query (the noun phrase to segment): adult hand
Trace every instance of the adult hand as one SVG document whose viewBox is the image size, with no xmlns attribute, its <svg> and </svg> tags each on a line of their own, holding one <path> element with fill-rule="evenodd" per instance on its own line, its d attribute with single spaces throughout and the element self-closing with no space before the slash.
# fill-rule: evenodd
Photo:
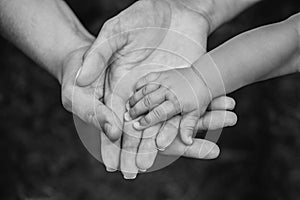
<svg viewBox="0 0 300 200">
<path fill-rule="evenodd" d="M 189 9 L 179 1 L 139 1 L 123 12 L 106 23 L 103 27 L 96 41 L 87 55 L 81 73 L 78 78 L 78 84 L 82 86 L 88 85 L 96 80 L 103 73 L 105 64 L 110 61 L 111 65 L 108 69 L 109 75 L 106 80 L 105 97 L 105 103 L 113 110 L 118 111 L 118 116 L 122 120 L 122 115 L 125 111 L 125 104 L 132 92 L 134 84 L 138 78 L 152 71 L 166 70 L 172 67 L 180 67 L 183 65 L 189 65 L 205 52 L 208 23 L 203 13 L 199 13 Z M 155 137 L 160 127 L 152 127 L 150 131 L 139 132 L 132 128 L 132 122 L 124 124 L 124 128 L 120 167 L 126 178 L 134 178 L 139 168 L 144 169 L 145 167 L 136 165 L 136 154 L 140 142 L 140 138 L 148 132 L 152 135 L 145 144 L 141 141 L 142 146 L 147 146 L 147 149 L 154 149 L 154 154 L 147 160 L 151 160 L 149 166 L 154 161 L 156 154 Z M 108 170 L 117 169 L 118 166 L 116 160 L 111 158 L 120 155 L 116 152 L 120 149 L 120 140 L 113 145 L 102 134 L 102 155 L 104 163 L 109 167 Z M 209 145 L 209 149 L 215 156 L 206 156 L 212 158 L 218 155 L 218 149 L 214 143 L 205 143 Z M 175 124 L 174 128 L 179 126 L 180 120 L 174 120 Z M 107 149 L 110 149 L 113 153 L 108 153 Z M 210 150 L 217 148 L 217 151 Z M 204 142 L 200 142 L 202 146 Z"/>
<path fill-rule="evenodd" d="M 74 51 L 69 54 L 66 58 L 63 65 L 62 72 L 61 84 L 62 90 L 62 102 L 64 107 L 68 110 L 76 115 L 80 118 L 85 122 L 93 125 L 100 130 L 104 130 L 108 137 L 113 141 L 119 139 L 122 133 L 122 131 L 118 128 L 122 125 L 120 120 L 118 119 L 113 111 L 101 102 L 101 99 L 103 99 L 103 81 L 99 81 L 99 85 L 97 81 L 92 82 L 89 86 L 83 87 L 76 85 L 76 77 L 81 66 L 84 55 L 90 46 L 84 46 L 86 47 L 81 47 Z M 99 77 L 99 79 L 104 79 L 104 77 Z"/>
</svg>

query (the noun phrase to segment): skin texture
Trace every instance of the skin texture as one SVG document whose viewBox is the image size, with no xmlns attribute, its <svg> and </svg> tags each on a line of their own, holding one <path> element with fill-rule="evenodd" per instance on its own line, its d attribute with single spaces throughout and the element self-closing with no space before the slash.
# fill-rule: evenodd
<svg viewBox="0 0 300 200">
<path fill-rule="evenodd" d="M 192 136 L 199 118 L 206 110 L 211 100 L 209 90 L 202 79 L 189 67 L 184 69 L 169 70 L 161 72 L 149 74 L 143 77 L 137 82 L 136 87 L 137 91 L 130 100 L 132 107 L 129 112 L 131 117 L 135 118 L 147 112 L 150 112 L 143 117 L 135 125 L 135 129 L 142 130 L 170 118 L 178 114 L 182 114 L 183 116 L 180 126 L 180 133 L 182 141 L 187 144 L 192 144 Z M 156 88 L 147 89 L 147 88 L 156 86 Z M 141 92 L 145 96 L 139 96 Z M 148 102 L 146 106 L 144 102 Z M 143 92 L 145 90 L 149 91 Z"/>
<path fill-rule="evenodd" d="M 294 42 L 299 40 L 298 28 L 299 18 L 299 14 L 296 15 L 280 23 L 265 26 L 242 34 L 232 39 L 209 53 L 211 58 L 207 55 L 197 61 L 197 65 L 192 70 L 188 68 L 182 69 L 170 70 L 162 72 L 149 74 L 139 80 L 136 86 L 137 90 L 129 104 L 134 107 L 129 112 L 130 116 L 135 118 L 144 113 L 150 111 L 147 115 L 140 120 L 137 126 L 141 130 L 171 117 L 179 113 L 194 113 L 194 120 L 191 124 L 191 129 L 190 133 L 181 129 L 181 136 L 183 141 L 188 142 L 192 142 L 191 135 L 198 118 L 202 113 L 208 104 L 209 100 L 210 91 L 212 91 L 213 97 L 235 90 L 243 86 L 256 81 L 261 77 L 268 76 L 272 69 L 277 69 L 281 66 L 288 65 L 292 73 L 296 72 L 299 65 L 299 44 Z M 214 73 L 214 64 L 224 80 L 224 90 L 219 89 L 218 79 L 217 72 Z M 209 88 L 204 82 L 204 80 L 209 80 Z M 197 71 L 202 72 L 201 76 L 197 77 Z M 234 77 L 231 72 L 236 72 Z M 146 106 L 142 102 L 148 102 Z M 188 90 L 189 85 L 191 86 L 191 90 Z M 213 79 L 208 78 L 210 74 Z"/>
<path fill-rule="evenodd" d="M 125 50 L 131 49 L 142 43 L 155 47 L 161 44 L 164 34 L 156 34 L 152 32 L 141 32 L 144 34 L 134 34 L 122 41 L 112 43 L 108 48 L 95 48 L 103 38 L 119 31 L 121 27 L 117 25 L 123 24 L 123 28 L 140 26 L 145 27 L 154 22 L 159 27 L 180 27 L 190 31 L 189 27 L 200 28 L 192 34 L 203 48 L 191 56 L 201 53 L 205 50 L 207 33 L 212 31 L 218 26 L 236 15 L 255 1 L 225 0 L 212 1 L 206 0 L 193 2 L 193 14 L 187 18 L 183 11 L 181 15 L 173 14 L 171 20 L 162 23 L 162 18 L 169 15 L 173 8 L 169 8 L 164 11 L 163 6 L 145 6 L 143 1 L 140 6 L 141 12 L 137 9 L 131 9 L 132 13 L 121 23 L 106 23 L 95 44 L 91 46 L 94 39 L 84 28 L 65 2 L 60 0 L 2 0 L 0 4 L 1 13 L 0 24 L 2 34 L 43 68 L 51 73 L 61 84 L 62 101 L 65 108 L 73 113 L 86 123 L 91 124 L 105 132 L 113 141 L 120 137 L 122 130 L 117 128 L 123 125 L 121 121 L 111 109 L 102 102 L 104 80 L 97 82 L 101 73 L 96 73 L 102 71 L 106 62 L 115 51 L 122 49 L 124 55 L 128 55 Z M 223 118 L 227 118 L 231 112 L 223 112 L 224 109 L 231 109 L 233 100 L 219 99 L 212 103 L 211 111 L 207 112 L 207 116 L 200 119 L 198 125 L 198 129 L 206 129 L 223 125 Z M 192 146 L 196 148 L 187 148 L 179 142 L 170 145 L 164 152 L 173 155 L 182 155 L 197 158 L 205 156 L 198 154 L 202 142 L 196 139 Z M 180 120 L 177 116 L 172 123 L 166 123 L 160 131 L 159 135 L 156 142 L 166 143 L 167 133 L 173 133 L 173 139 Z M 165 54 L 157 51 L 156 55 L 152 53 L 152 60 L 157 61 L 162 60 L 170 65 L 175 62 L 174 68 L 183 63 L 176 57 L 172 62 L 168 63 Z M 128 68 L 119 67 L 115 75 L 112 71 L 109 76 L 116 77 L 125 73 Z M 164 44 L 171 46 L 175 43 L 185 43 L 180 39 L 164 40 Z M 182 11 L 186 10 L 186 3 L 182 9 L 182 4 L 176 4 L 180 1 L 171 2 Z M 140 62 L 145 54 L 132 54 L 136 63 L 137 56 Z M 84 59 L 83 69 L 75 86 L 76 77 Z M 113 154 L 112 159 L 118 161 L 112 166 L 119 166 L 118 158 L 119 154 Z M 90 60 L 90 53 L 95 50 L 99 54 Z M 112 152 L 109 147 L 102 154 L 108 154 Z M 183 48 L 178 52 L 187 52 L 191 49 Z M 105 92 L 106 99 L 110 99 L 112 95 Z M 118 44 L 128 45 L 123 50 Z M 222 122 L 210 124 L 210 119 L 216 119 L 211 122 Z M 228 10 L 227 8 L 231 9 L 230 15 L 226 14 Z M 190 27 L 186 26 L 189 22 L 193 22 Z M 156 38 L 154 43 L 150 38 Z M 128 64 L 128 59 L 122 61 Z M 105 124 L 111 124 L 112 129 Z M 111 161 L 105 161 L 107 166 Z M 166 144 L 171 144 L 170 139 Z M 219 111 L 213 113 L 214 109 Z"/>
<path fill-rule="evenodd" d="M 122 124 L 125 111 L 125 105 L 133 91 L 135 83 L 139 78 L 150 72 L 164 70 L 176 67 L 188 66 L 192 63 L 201 55 L 205 52 L 208 26 L 203 16 L 198 13 L 188 9 L 184 6 L 176 1 L 140 1 L 107 22 L 103 27 L 97 39 L 87 54 L 83 67 L 78 79 L 79 85 L 83 86 L 91 81 L 95 81 L 100 76 L 105 73 L 105 88 L 104 103 L 115 112 Z M 108 171 L 112 171 L 120 166 L 125 178 L 131 179 L 136 177 L 139 169 L 143 171 L 151 167 L 157 154 L 156 141 L 156 134 L 160 139 L 161 143 L 171 144 L 174 139 L 178 141 L 176 137 L 176 133 L 180 123 L 180 117 L 176 117 L 166 122 L 164 128 L 161 129 L 161 124 L 149 128 L 149 130 L 139 131 L 135 130 L 132 125 L 136 121 L 124 122 L 123 126 L 118 128 L 123 130 L 122 140 L 111 142 L 101 133 L 102 142 L 101 146 L 102 150 L 102 157 Z M 192 155 L 198 158 L 214 158 L 218 155 L 219 151 L 218 147 L 209 141 L 199 140 L 194 144 L 199 145 L 198 153 Z M 171 140 L 169 141 L 161 136 L 158 131 L 165 132 L 173 132 Z M 109 69 L 102 65 L 102 70 L 92 67 L 98 63 L 105 63 L 110 62 Z M 229 121 L 234 123 L 226 123 L 230 126 L 236 122 L 236 116 L 231 113 Z M 186 147 L 181 150 L 182 155 L 189 148 L 193 149 L 196 146 Z M 213 113 L 221 115 L 220 120 L 224 122 L 225 113 Z M 86 74 L 87 71 L 93 71 L 93 77 Z M 202 121 L 208 121 L 202 119 L 199 126 L 203 125 Z M 200 149 L 205 150 L 205 152 L 199 152 Z M 224 102 L 222 107 L 226 109 Z M 177 143 L 182 145 L 182 141 Z M 120 155 L 120 164 L 118 163 Z M 164 148 L 168 148 L 167 144 Z"/>
</svg>

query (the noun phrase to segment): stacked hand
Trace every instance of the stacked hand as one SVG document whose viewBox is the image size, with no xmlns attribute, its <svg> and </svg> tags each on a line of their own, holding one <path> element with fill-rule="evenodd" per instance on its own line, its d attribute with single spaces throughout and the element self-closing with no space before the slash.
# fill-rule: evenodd
<svg viewBox="0 0 300 200">
<path fill-rule="evenodd" d="M 108 171 L 122 170 L 125 178 L 135 178 L 138 171 L 145 171 L 152 167 L 157 155 L 163 154 L 205 159 L 216 158 L 219 154 L 219 149 L 216 143 L 201 139 L 193 139 L 193 135 L 200 131 L 219 129 L 236 124 L 236 115 L 229 110 L 234 108 L 234 100 L 222 95 L 257 81 L 287 74 L 299 72 L 299 42 L 299 17 L 299 13 L 282 22 L 262 27 L 242 34 L 232 39 L 205 55 L 207 35 L 220 25 L 259 0 L 240 1 L 236 0 L 141 0 L 107 22 L 96 39 L 87 32 L 64 1 L 57 0 L 51 1 L 27 0 L 26 4 L 21 0 L 11 0 L 9 1 L 0 1 L 1 18 L 0 22 L 1 34 L 8 39 L 42 67 L 54 75 L 62 85 L 62 95 L 63 105 L 87 124 L 92 124 L 96 129 L 101 131 L 101 154 Z M 165 166 L 165 162 L 159 164 L 156 168 Z"/>
<path fill-rule="evenodd" d="M 199 130 L 216 129 L 236 124 L 236 114 L 226 110 L 234 109 L 234 100 L 227 97 L 220 97 L 211 101 L 209 94 L 204 85 L 194 88 L 189 85 L 190 81 L 199 81 L 199 77 L 194 76 L 190 80 L 191 68 L 180 69 L 173 71 L 162 72 L 161 77 L 159 71 L 189 66 L 205 52 L 209 24 L 203 14 L 192 10 L 180 1 L 159 0 L 161 1 L 139 1 L 106 23 L 103 27 L 98 37 L 90 47 L 83 47 L 70 54 L 65 62 L 62 82 L 63 88 L 63 100 L 65 107 L 71 110 L 83 120 L 94 125 L 101 130 L 101 152 L 103 161 L 109 172 L 120 168 L 126 178 L 135 178 L 139 170 L 144 171 L 150 168 L 153 164 L 158 152 L 170 155 L 182 155 L 195 158 L 210 159 L 216 158 L 219 154 L 219 148 L 212 142 L 200 139 L 191 139 L 191 134 Z M 169 100 L 164 103 L 167 112 L 158 113 L 154 110 L 141 119 L 142 130 L 134 128 L 140 118 L 131 121 L 130 117 L 135 118 L 163 102 L 165 97 Z M 142 88 L 146 83 L 156 81 L 164 86 L 173 87 L 166 90 L 156 84 L 151 84 Z M 150 96 L 144 101 L 140 101 L 145 94 L 158 92 L 158 95 Z M 177 136 L 178 129 L 189 131 L 189 134 L 181 134 L 181 138 Z M 197 106 L 192 105 L 189 101 L 200 102 Z M 131 97 L 136 87 L 136 81 L 138 91 Z M 163 123 L 158 123 L 163 119 L 169 119 Z M 187 97 L 185 98 L 174 100 L 179 97 Z M 130 115 L 124 114 L 129 110 Z M 146 77 L 138 82 L 142 76 Z M 204 98 L 197 99 L 199 95 Z M 179 113 L 186 114 L 182 117 Z M 82 69 L 80 67 L 84 59 Z M 126 110 L 127 101 L 129 105 Z M 150 72 L 157 72 L 146 75 Z M 181 87 L 176 87 L 180 83 Z M 171 89 L 175 89 L 174 94 Z"/>
</svg>

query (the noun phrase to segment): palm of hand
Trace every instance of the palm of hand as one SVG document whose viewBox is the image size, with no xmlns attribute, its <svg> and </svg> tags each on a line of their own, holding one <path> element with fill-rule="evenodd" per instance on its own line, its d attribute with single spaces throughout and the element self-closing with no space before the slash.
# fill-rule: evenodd
<svg viewBox="0 0 300 200">
<path fill-rule="evenodd" d="M 107 76 L 108 81 L 106 85 L 105 91 L 111 91 L 125 101 L 127 101 L 133 91 L 133 87 L 139 78 L 150 72 L 167 70 L 173 68 L 189 66 L 203 54 L 205 53 L 207 32 L 207 26 L 202 17 L 197 13 L 184 7 L 176 1 L 140 1 L 121 13 L 120 15 L 112 19 L 106 26 L 106 30 L 114 30 L 112 34 L 120 34 L 114 38 L 112 43 L 121 43 L 122 48 L 117 51 L 112 59 Z M 156 13 L 162 13 L 160 16 Z"/>
<path fill-rule="evenodd" d="M 119 42 L 123 44 L 121 48 L 116 52 L 106 73 L 105 96 L 105 104 L 116 112 L 122 122 L 125 104 L 133 92 L 135 84 L 139 78 L 150 72 L 161 71 L 178 67 L 189 66 L 200 56 L 205 53 L 207 27 L 200 15 L 183 7 L 177 1 L 141 1 L 134 5 L 106 24 L 105 30 L 114 30 L 113 34 L 121 34 L 110 41 L 114 45 Z M 137 169 L 135 163 L 137 147 L 142 133 L 135 130 L 131 127 L 132 122 L 124 122 L 124 131 L 121 161 L 121 169 L 128 177 L 128 173 L 136 173 Z M 113 153 L 103 155 L 104 162 L 111 168 L 116 168 L 117 163 L 117 159 L 112 159 L 112 156 L 119 156 L 120 141 L 115 142 L 115 148 L 112 148 L 104 134 L 102 134 L 102 151 L 107 151 L 109 147 Z M 156 149 L 152 146 L 153 151 L 143 160 L 144 168 L 150 167 L 156 156 Z M 155 138 L 153 135 L 148 138 L 148 147 L 155 143 Z M 145 161 L 149 158 L 153 160 L 147 165 Z M 154 131 L 158 131 L 159 127 L 154 127 Z M 127 142 L 124 146 L 124 137 Z M 126 42 L 122 41 L 126 37 Z M 162 13 L 160 16 L 156 13 Z M 160 10 L 152 9 L 155 8 Z"/>
</svg>

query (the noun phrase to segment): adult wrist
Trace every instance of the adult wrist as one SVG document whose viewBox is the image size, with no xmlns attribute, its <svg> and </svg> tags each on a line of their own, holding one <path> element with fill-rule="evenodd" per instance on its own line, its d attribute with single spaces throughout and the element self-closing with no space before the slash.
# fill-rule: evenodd
<svg viewBox="0 0 300 200">
<path fill-rule="evenodd" d="M 210 28 L 210 32 L 209 33 L 213 32 L 213 31 L 223 24 L 232 19 L 247 8 L 254 4 L 259 2 L 263 0 L 188 0 L 186 1 L 190 1 L 199 2 L 192 5 L 194 5 L 194 9 L 197 9 L 207 20 Z"/>
</svg>

